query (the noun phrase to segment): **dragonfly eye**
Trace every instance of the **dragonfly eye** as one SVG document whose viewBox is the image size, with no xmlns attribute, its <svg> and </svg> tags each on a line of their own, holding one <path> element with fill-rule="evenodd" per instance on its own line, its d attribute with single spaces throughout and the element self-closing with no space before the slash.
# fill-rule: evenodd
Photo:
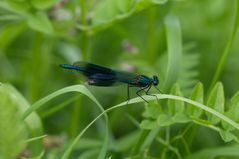
<svg viewBox="0 0 239 159">
<path fill-rule="evenodd" d="M 158 85 L 159 81 L 158 77 L 157 76 L 153 76 L 153 85 L 156 86 Z"/>
</svg>

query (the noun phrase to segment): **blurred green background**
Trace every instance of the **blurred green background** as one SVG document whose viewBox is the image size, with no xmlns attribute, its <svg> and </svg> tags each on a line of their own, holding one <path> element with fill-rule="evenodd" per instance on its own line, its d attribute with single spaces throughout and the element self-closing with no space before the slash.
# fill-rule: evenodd
<svg viewBox="0 0 239 159">
<path fill-rule="evenodd" d="M 159 89 L 168 94 L 174 83 L 178 83 L 184 96 L 188 97 L 194 86 L 197 82 L 202 81 L 206 96 L 216 81 L 222 81 L 226 100 L 231 98 L 239 88 L 238 82 L 239 78 L 239 35 L 237 31 L 238 13 L 238 0 L 202 0 L 110 0 L 0 0 L 0 82 L 9 84 L 15 87 L 30 105 L 53 92 L 67 86 L 75 84 L 84 84 L 84 79 L 74 72 L 62 70 L 58 65 L 62 63 L 72 63 L 76 61 L 86 61 L 120 70 L 124 70 L 144 74 L 151 77 L 156 74 L 160 78 Z M 45 147 L 44 153 L 42 146 L 26 147 L 23 152 L 23 145 L 16 154 L 22 152 L 22 156 L 38 156 L 42 151 L 44 155 L 39 158 L 59 158 L 71 140 L 91 121 L 100 113 L 93 102 L 86 97 L 75 93 L 69 93 L 56 98 L 46 104 L 45 108 L 38 110 L 36 116 L 40 129 L 37 135 L 28 130 L 28 138 L 46 134 L 50 134 L 43 144 L 36 143 Z M 191 128 L 192 144 L 188 144 L 190 152 L 176 145 L 177 151 L 169 148 L 161 153 L 160 147 L 148 148 L 149 153 L 135 155 L 130 148 L 129 143 L 136 141 L 134 133 L 142 132 L 137 125 L 143 120 L 144 104 L 140 102 L 137 107 L 129 106 L 112 111 L 109 115 L 110 145 L 107 156 L 114 158 L 125 158 L 131 156 L 130 158 L 177 158 L 193 154 L 199 150 L 221 146 L 227 146 L 221 139 L 218 134 L 206 128 Z M 87 132 L 83 141 L 77 145 L 71 158 L 96 158 L 103 141 L 105 133 L 105 123 L 103 119 L 96 122 Z M 105 109 L 127 100 L 126 85 L 112 87 L 100 87 L 86 86 Z M 171 130 L 172 136 L 182 130 L 180 126 L 173 125 Z M 126 138 L 122 143 L 125 147 L 121 149 L 115 143 L 124 137 Z M 214 80 L 216 69 L 220 72 L 219 77 Z M 9 116 L 0 116 L 6 122 Z M 219 64 L 220 59 L 224 59 L 225 63 Z M 130 94 L 136 97 L 134 89 Z M 152 93 L 157 93 L 156 89 L 152 89 Z M 1 146 L 9 145 L 5 141 Z M 158 136 L 165 136 L 164 132 Z M 59 110 L 54 110 L 55 106 Z"/>
</svg>

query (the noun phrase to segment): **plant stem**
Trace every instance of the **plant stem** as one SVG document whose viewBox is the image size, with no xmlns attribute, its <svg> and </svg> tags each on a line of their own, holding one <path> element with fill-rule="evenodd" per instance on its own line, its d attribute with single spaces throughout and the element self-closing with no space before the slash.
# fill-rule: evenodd
<svg viewBox="0 0 239 159">
<path fill-rule="evenodd" d="M 31 87 L 30 91 L 31 91 L 30 97 L 30 101 L 35 101 L 39 95 L 38 96 L 39 91 L 38 86 L 39 88 L 39 82 L 41 77 L 42 67 L 38 67 L 42 64 L 42 52 L 43 37 L 42 33 L 38 32 L 35 32 L 35 33 L 32 50 L 32 55 L 30 60 L 31 60 L 29 69 L 31 72 L 32 76 L 31 83 Z"/>
<path fill-rule="evenodd" d="M 89 52 L 90 37 L 87 31 L 82 31 L 81 36 L 82 34 L 82 43 L 81 47 L 82 51 L 82 60 L 84 61 L 89 60 L 90 56 L 89 58 L 89 54 L 88 50 Z M 87 13 L 86 4 L 86 0 L 79 0 L 79 1 L 81 8 L 81 13 L 80 20 L 83 26 L 87 26 L 88 25 L 87 22 Z"/>
<path fill-rule="evenodd" d="M 82 103 L 81 101 L 82 97 L 79 97 L 79 100 L 76 100 L 72 109 L 72 113 L 70 129 L 70 136 L 73 137 L 77 134 L 78 130 L 79 123 L 80 119 L 80 115 Z M 82 31 L 80 34 L 81 38 L 81 44 L 80 44 L 82 56 L 82 61 L 87 61 L 89 57 L 89 37 L 86 31 Z M 81 12 L 80 19 L 81 23 L 85 26 L 87 25 L 87 19 L 86 0 L 79 0 L 79 3 L 81 8 Z M 79 83 L 79 79 L 76 79 L 76 83 Z"/>
<path fill-rule="evenodd" d="M 157 51 L 156 53 L 157 49 L 157 34 L 155 33 L 156 27 L 155 29 L 155 25 L 157 18 L 157 11 L 156 9 L 158 8 L 151 8 L 148 13 L 148 39 L 147 37 L 148 41 L 148 48 L 147 50 L 148 62 L 151 64 L 155 62 L 157 58 L 156 59 Z"/>
<path fill-rule="evenodd" d="M 207 106 L 187 98 L 182 97 L 173 95 L 163 94 L 156 94 L 157 98 L 157 100 L 160 99 L 169 99 L 181 101 L 191 104 L 199 108 L 216 116 L 222 120 L 226 122 L 230 125 L 239 130 L 239 124 L 237 124 L 237 123 L 226 116 Z M 79 140 L 81 137 L 91 125 L 97 121 L 100 117 L 104 115 L 110 111 L 115 110 L 113 109 L 119 108 L 124 106 L 128 106 L 130 104 L 142 102 L 144 101 L 138 97 L 133 99 L 132 99 L 129 101 L 124 102 L 109 108 L 104 111 L 100 114 L 85 127 L 78 136 L 77 136 L 64 153 L 61 159 L 67 159 L 71 152 L 73 148 Z M 144 96 L 142 97 L 148 100 L 155 100 L 155 97 L 148 96 Z M 178 158 L 180 156 L 178 151 L 173 151 L 177 154 Z M 149 132 L 146 132 L 146 136 L 147 134 Z"/>
<path fill-rule="evenodd" d="M 137 154 L 140 150 L 141 146 L 142 145 L 149 134 L 151 132 L 148 130 L 143 130 L 141 133 L 141 134 L 138 141 L 134 147 L 133 148 L 130 155 L 132 157 Z"/>
<path fill-rule="evenodd" d="M 217 68 L 212 80 L 210 87 L 209 91 L 210 90 L 212 89 L 212 88 L 218 80 L 223 70 L 224 65 L 229 53 L 229 51 L 233 43 L 237 30 L 239 22 L 239 3 L 235 0 L 235 17 L 232 31 L 228 41 L 224 50 L 217 66 Z"/>
</svg>

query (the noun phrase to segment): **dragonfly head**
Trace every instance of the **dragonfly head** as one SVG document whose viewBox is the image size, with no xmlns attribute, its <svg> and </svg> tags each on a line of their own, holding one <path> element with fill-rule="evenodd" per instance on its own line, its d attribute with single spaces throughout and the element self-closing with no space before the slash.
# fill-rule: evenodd
<svg viewBox="0 0 239 159">
<path fill-rule="evenodd" d="M 158 77 L 154 75 L 153 78 L 153 85 L 156 86 L 158 85 L 159 81 Z"/>
</svg>

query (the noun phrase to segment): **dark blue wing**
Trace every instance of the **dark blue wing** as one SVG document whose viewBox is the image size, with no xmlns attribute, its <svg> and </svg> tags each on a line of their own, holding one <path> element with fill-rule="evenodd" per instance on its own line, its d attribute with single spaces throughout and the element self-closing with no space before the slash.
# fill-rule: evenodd
<svg viewBox="0 0 239 159">
<path fill-rule="evenodd" d="M 72 69 L 80 72 L 85 76 L 87 77 L 87 81 L 89 85 L 104 86 L 110 86 L 114 84 L 118 81 L 116 75 L 115 71 L 112 70 L 112 69 L 94 64 L 78 61 L 80 62 L 76 62 L 72 65 L 68 64 L 61 64 L 60 66 L 66 69 Z"/>
<path fill-rule="evenodd" d="M 79 62 L 75 62 L 73 65 L 80 68 L 84 68 L 82 72 L 84 72 L 82 73 L 88 77 L 91 76 L 95 74 L 99 74 L 106 75 L 115 76 L 115 72 L 112 69 L 105 67 L 94 64 L 89 63 L 80 61 Z"/>
<path fill-rule="evenodd" d="M 89 85 L 104 86 L 110 86 L 117 83 L 126 83 L 133 86 L 142 87 L 147 85 L 151 82 L 151 78 L 148 77 L 143 75 L 140 75 L 128 72 L 112 70 L 112 69 L 102 66 L 85 62 L 79 61 L 80 62 L 76 62 L 72 65 L 68 64 L 61 64 L 60 66 L 66 69 L 72 69 L 80 72 L 85 76 L 87 77 L 87 81 Z"/>
<path fill-rule="evenodd" d="M 90 76 L 89 76 L 87 81 L 89 85 L 102 86 L 111 86 L 115 84 L 117 84 L 115 83 L 119 80 L 117 80 L 115 75 L 105 74 L 97 73 L 95 74 L 94 74 Z"/>
</svg>

